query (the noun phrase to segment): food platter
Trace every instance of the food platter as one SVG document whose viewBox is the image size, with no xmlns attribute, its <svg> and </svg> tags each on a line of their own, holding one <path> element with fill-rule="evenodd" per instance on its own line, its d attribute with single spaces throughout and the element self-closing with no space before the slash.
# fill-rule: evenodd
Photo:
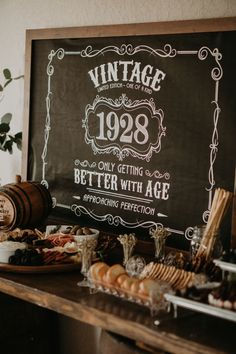
<svg viewBox="0 0 236 354">
<path fill-rule="evenodd" d="M 175 307 L 179 306 L 187 309 L 199 312 L 217 317 L 235 322 L 236 322 L 236 312 L 234 311 L 229 310 L 213 306 L 203 303 L 188 299 L 178 296 L 166 293 L 164 296 L 166 300 L 173 304 Z M 175 317 L 177 317 L 177 313 L 175 313 Z"/>
<path fill-rule="evenodd" d="M 113 286 L 109 286 L 103 283 L 94 281 L 90 279 L 89 282 L 89 286 L 92 294 L 100 292 L 118 297 L 119 299 L 128 301 L 149 308 L 151 316 L 155 316 L 159 311 L 168 311 L 168 303 L 163 296 L 161 286 L 160 287 L 160 292 L 159 296 L 146 296 L 126 290 Z"/>
<path fill-rule="evenodd" d="M 0 272 L 32 274 L 68 272 L 82 268 L 81 267 L 81 258 L 75 237 L 81 237 L 86 235 L 93 236 L 99 234 L 98 230 L 74 225 L 73 227 L 68 225 L 48 225 L 46 234 L 36 229 L 22 229 L 18 228 L 9 231 L 2 234 L 2 239 L 0 239 Z M 72 232 L 75 227 L 79 234 L 75 236 Z M 93 260 L 96 260 L 95 254 L 93 258 Z"/>
<path fill-rule="evenodd" d="M 13 265 L 6 263 L 0 263 L 0 272 L 20 273 L 29 274 L 35 274 L 52 273 L 67 272 L 75 270 L 79 270 L 81 267 L 81 263 L 75 263 L 55 264 L 50 265 L 32 266 L 23 266 Z"/>
<path fill-rule="evenodd" d="M 214 263 L 218 266 L 224 271 L 228 271 L 231 272 L 236 273 L 236 264 L 223 261 L 219 260 L 215 259 L 217 260 L 214 260 Z"/>
</svg>

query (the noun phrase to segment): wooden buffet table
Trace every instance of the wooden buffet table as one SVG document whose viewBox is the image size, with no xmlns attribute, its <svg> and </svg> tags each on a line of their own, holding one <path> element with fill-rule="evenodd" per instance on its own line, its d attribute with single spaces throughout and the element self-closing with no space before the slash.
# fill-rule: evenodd
<svg viewBox="0 0 236 354">
<path fill-rule="evenodd" d="M 236 323 L 201 314 L 193 313 L 189 311 L 180 311 L 177 319 L 173 319 L 173 313 L 160 315 L 152 318 L 148 309 L 103 293 L 90 294 L 89 288 L 80 288 L 76 284 L 81 277 L 80 272 L 77 270 L 66 273 L 44 274 L 20 274 L 0 272 L 0 292 L 14 298 L 14 297 L 66 316 L 83 322 L 91 325 L 100 327 L 129 338 L 143 342 L 155 348 L 159 348 L 168 352 L 175 353 L 235 353 L 236 343 Z M 158 326 L 153 323 L 157 319 L 161 322 Z"/>
</svg>

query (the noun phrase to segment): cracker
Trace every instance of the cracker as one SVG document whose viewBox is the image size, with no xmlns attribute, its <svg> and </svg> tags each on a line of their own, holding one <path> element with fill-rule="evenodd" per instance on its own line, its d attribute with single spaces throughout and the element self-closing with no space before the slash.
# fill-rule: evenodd
<svg viewBox="0 0 236 354">
<path fill-rule="evenodd" d="M 187 272 L 188 274 L 186 279 L 183 285 L 183 288 L 186 288 L 191 280 L 192 280 L 192 276 L 193 276 L 192 272 Z"/>
<path fill-rule="evenodd" d="M 184 270 L 182 270 L 178 269 L 178 277 L 175 278 L 177 279 L 173 282 L 173 286 L 174 288 L 178 288 L 180 283 L 182 282 L 184 273 L 183 274 Z"/>
<path fill-rule="evenodd" d="M 173 272 L 173 268 L 175 267 L 171 266 L 167 266 L 167 270 L 164 275 L 164 279 L 167 283 L 171 277 L 171 276 Z"/>
<path fill-rule="evenodd" d="M 172 277 L 172 276 L 174 273 L 176 268 L 174 266 L 170 266 L 169 269 L 169 271 L 166 277 L 166 281 L 169 282 Z"/>
<path fill-rule="evenodd" d="M 181 280 L 178 284 L 178 289 L 182 289 L 186 286 L 184 286 L 186 282 L 188 279 L 188 272 L 185 272 L 183 275 Z"/>
<path fill-rule="evenodd" d="M 157 266 L 156 271 L 155 271 L 153 279 L 159 279 L 159 276 L 163 270 L 164 265 L 162 263 L 158 263 Z"/>
<path fill-rule="evenodd" d="M 192 277 L 192 273 L 191 272 L 187 272 L 185 271 L 183 275 L 183 277 L 179 284 L 178 283 L 178 288 L 181 289 L 185 288 L 190 281 Z"/>
<path fill-rule="evenodd" d="M 164 264 L 162 272 L 159 274 L 159 279 L 161 280 L 165 280 L 166 277 L 169 271 L 169 267 L 165 265 Z"/>
<path fill-rule="evenodd" d="M 180 269 L 175 268 L 175 271 L 169 281 L 170 284 L 173 285 L 179 277 Z"/>
<path fill-rule="evenodd" d="M 153 274 L 155 271 L 157 263 L 151 262 L 152 264 L 152 266 L 151 266 L 148 274 L 146 278 L 152 278 L 153 276 Z"/>
</svg>

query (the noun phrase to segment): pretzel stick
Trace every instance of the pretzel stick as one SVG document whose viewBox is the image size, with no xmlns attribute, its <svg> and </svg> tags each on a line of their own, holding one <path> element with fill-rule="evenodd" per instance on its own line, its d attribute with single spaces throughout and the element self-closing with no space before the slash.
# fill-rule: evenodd
<svg viewBox="0 0 236 354">
<path fill-rule="evenodd" d="M 207 245 L 209 242 L 209 238 L 210 236 L 209 231 L 214 223 L 215 225 L 215 220 L 217 220 L 218 216 L 217 211 L 218 213 L 218 206 L 220 198 L 221 191 L 218 189 L 216 189 L 212 204 L 211 210 L 210 213 L 208 220 L 208 222 L 206 226 L 205 231 L 202 238 L 199 249 L 197 253 L 197 256 L 203 256 L 206 251 L 207 247 Z"/>
<path fill-rule="evenodd" d="M 210 213 L 208 220 L 208 226 L 211 221 L 213 214 L 213 210 L 214 212 L 216 208 L 219 200 L 220 190 L 217 188 L 215 191 L 214 197 L 212 203 Z"/>
<path fill-rule="evenodd" d="M 233 196 L 233 193 L 226 191 L 223 189 L 217 188 L 215 192 L 211 208 L 210 213 L 206 227 L 196 256 L 205 257 L 207 260 L 211 256 L 214 246 L 217 234 L 219 228 L 223 218 L 229 206 Z"/>
<path fill-rule="evenodd" d="M 222 204 L 219 208 L 219 217 L 216 223 L 215 229 L 212 235 L 212 242 L 210 242 L 208 247 L 207 258 L 209 258 L 214 249 L 214 247 L 216 240 L 217 234 L 217 230 L 219 230 L 220 226 L 220 225 L 227 210 L 231 202 L 233 197 L 233 193 L 227 192 L 229 191 L 224 191 L 223 199 L 221 204 Z"/>
<path fill-rule="evenodd" d="M 209 241 L 206 258 L 208 259 L 212 253 L 214 248 L 215 240 L 216 242 L 217 231 L 219 228 L 223 218 L 228 208 L 233 196 L 233 194 L 227 191 L 223 190 L 221 190 L 221 194 L 219 199 L 219 203 L 217 206 L 217 214 L 216 223 L 212 225 L 211 232 L 212 233 L 208 235 L 211 236 L 210 243 Z"/>
<path fill-rule="evenodd" d="M 224 192 L 225 191 L 217 189 L 215 193 L 214 200 L 213 198 L 214 203 L 212 204 L 213 206 L 211 209 L 210 215 L 203 237 L 203 244 L 207 247 L 203 250 L 203 254 L 207 259 L 209 258 L 212 251 L 215 243 L 215 239 L 219 224 L 221 220 L 222 210 L 222 206 L 224 198 Z"/>
</svg>

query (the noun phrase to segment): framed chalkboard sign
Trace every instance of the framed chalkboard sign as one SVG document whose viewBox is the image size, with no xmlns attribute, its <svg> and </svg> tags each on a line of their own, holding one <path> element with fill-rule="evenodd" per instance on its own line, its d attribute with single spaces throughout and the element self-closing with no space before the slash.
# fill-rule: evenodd
<svg viewBox="0 0 236 354">
<path fill-rule="evenodd" d="M 90 27 L 32 30 L 26 32 L 25 115 L 23 165 L 23 177 L 39 181 L 49 188 L 54 200 L 53 214 L 66 216 L 74 222 L 88 224 L 113 233 L 132 232 L 145 237 L 151 227 L 159 224 L 169 228 L 172 233 L 171 242 L 181 248 L 187 249 L 193 226 L 207 222 L 215 188 L 219 187 L 233 191 L 235 178 L 236 94 L 236 18 L 210 20 Z M 226 239 L 231 237 L 231 211 L 223 226 Z"/>
</svg>

